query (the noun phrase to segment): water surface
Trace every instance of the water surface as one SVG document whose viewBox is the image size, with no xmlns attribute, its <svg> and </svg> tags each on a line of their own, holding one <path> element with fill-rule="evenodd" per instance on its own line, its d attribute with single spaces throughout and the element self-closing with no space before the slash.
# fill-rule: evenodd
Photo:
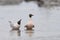
<svg viewBox="0 0 60 40">
<path fill-rule="evenodd" d="M 40 7 L 40 8 L 33 2 L 26 3 L 24 2 L 19 5 L 15 5 L 11 6 L 12 5 L 4 6 L 0 6 L 0 40 L 60 40 L 60 17 L 59 19 L 60 15 L 60 7 L 55 7 L 48 9 L 49 8 Z M 28 16 L 30 13 L 34 15 L 32 19 L 35 26 L 34 30 L 32 31 L 33 30 L 26 31 L 24 26 L 26 25 L 29 20 L 29 17 Z M 22 22 L 20 30 L 12 31 L 11 30 L 10 26 L 8 21 L 12 21 L 14 23 L 18 21 L 20 19 L 22 19 Z"/>
</svg>

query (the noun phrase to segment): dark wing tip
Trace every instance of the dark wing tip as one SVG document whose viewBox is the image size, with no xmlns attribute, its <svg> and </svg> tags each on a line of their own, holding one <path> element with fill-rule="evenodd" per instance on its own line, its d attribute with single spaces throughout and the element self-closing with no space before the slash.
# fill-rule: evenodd
<svg viewBox="0 0 60 40">
<path fill-rule="evenodd" d="M 17 22 L 20 26 L 21 22 L 21 20 L 23 19 L 21 19 Z"/>
</svg>

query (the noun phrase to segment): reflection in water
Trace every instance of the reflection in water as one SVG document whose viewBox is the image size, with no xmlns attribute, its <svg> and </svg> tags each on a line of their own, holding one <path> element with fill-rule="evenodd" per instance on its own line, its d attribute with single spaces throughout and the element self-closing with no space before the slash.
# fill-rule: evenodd
<svg viewBox="0 0 60 40">
<path fill-rule="evenodd" d="M 10 31 L 12 36 L 13 35 L 16 33 L 17 36 L 20 36 L 21 34 L 21 30 L 12 30 Z"/>
<path fill-rule="evenodd" d="M 34 32 L 34 30 L 26 30 L 26 34 L 30 35 L 28 36 L 31 37 Z"/>
</svg>

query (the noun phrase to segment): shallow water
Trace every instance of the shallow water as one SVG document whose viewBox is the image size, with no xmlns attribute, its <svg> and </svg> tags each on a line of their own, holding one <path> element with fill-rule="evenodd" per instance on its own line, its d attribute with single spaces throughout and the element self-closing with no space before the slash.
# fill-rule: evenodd
<svg viewBox="0 0 60 40">
<path fill-rule="evenodd" d="M 0 40 L 60 40 L 60 17 L 59 19 L 60 15 L 60 7 L 54 7 L 49 9 L 47 8 L 41 7 L 39 8 L 35 3 L 31 2 L 27 3 L 24 2 L 19 5 L 15 5 L 11 6 L 12 5 L 6 6 L 0 6 Z M 26 31 L 24 26 L 25 26 L 29 19 L 28 15 L 30 14 L 31 13 L 34 15 L 32 19 L 35 26 L 35 27 L 33 31 L 32 30 Z M 8 21 L 10 21 L 10 20 L 14 23 L 18 21 L 20 19 L 22 19 L 22 23 L 20 29 L 21 30 L 14 30 L 12 32 Z"/>
</svg>

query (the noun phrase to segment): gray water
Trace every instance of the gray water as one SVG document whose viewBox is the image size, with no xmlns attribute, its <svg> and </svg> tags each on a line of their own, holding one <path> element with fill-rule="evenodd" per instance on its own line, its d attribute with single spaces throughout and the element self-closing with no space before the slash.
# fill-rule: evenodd
<svg viewBox="0 0 60 40">
<path fill-rule="evenodd" d="M 27 3 L 24 2 L 19 5 L 14 5 L 10 6 L 12 5 L 4 6 L 0 6 L 0 40 L 60 40 L 60 7 L 56 7 L 48 8 L 41 7 L 39 8 L 35 3 L 31 2 Z M 29 19 L 28 15 L 30 14 L 30 13 L 34 15 L 32 19 L 35 26 L 34 29 L 34 31 L 30 30 L 31 31 L 26 31 L 24 26 L 26 25 Z M 11 29 L 10 25 L 8 21 L 12 21 L 14 23 L 18 21 L 20 19 L 22 19 L 22 21 L 21 25 L 20 30 L 16 31 L 11 31 Z"/>
</svg>

